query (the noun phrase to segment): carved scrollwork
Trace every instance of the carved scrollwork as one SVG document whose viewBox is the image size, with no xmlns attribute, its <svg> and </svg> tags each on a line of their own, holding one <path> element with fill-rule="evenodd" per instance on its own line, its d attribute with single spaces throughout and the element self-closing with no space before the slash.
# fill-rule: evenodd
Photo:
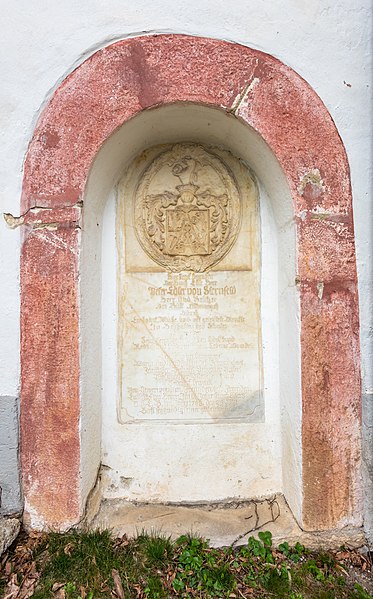
<svg viewBox="0 0 373 599">
<path fill-rule="evenodd" d="M 157 156 L 144 172 L 136 189 L 134 201 L 134 220 L 136 233 L 141 246 L 152 259 L 166 269 L 173 272 L 188 270 L 200 272 L 206 271 L 223 258 L 231 248 L 235 241 L 239 230 L 241 215 L 241 204 L 238 189 L 233 175 L 220 158 L 198 145 L 190 144 L 178 144 Z"/>
</svg>

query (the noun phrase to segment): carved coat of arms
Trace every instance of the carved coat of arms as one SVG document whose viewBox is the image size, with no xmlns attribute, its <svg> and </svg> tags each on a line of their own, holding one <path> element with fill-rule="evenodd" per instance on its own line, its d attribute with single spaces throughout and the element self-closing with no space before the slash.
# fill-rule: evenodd
<svg viewBox="0 0 373 599">
<path fill-rule="evenodd" d="M 224 257 L 235 242 L 239 229 L 241 213 L 241 206 L 239 194 L 233 175 L 220 158 L 200 146 L 191 144 L 179 144 L 159 155 L 144 172 L 135 193 L 135 210 L 134 217 L 136 233 L 142 247 L 151 258 L 166 269 L 175 272 L 186 270 L 202 272 L 210 268 Z"/>
</svg>

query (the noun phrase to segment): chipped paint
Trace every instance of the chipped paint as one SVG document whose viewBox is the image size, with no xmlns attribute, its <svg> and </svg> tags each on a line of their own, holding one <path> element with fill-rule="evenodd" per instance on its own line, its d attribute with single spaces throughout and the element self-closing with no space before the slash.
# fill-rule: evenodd
<svg viewBox="0 0 373 599">
<path fill-rule="evenodd" d="M 236 114 L 243 105 L 247 104 L 248 99 L 250 94 L 259 83 L 260 79 L 258 77 L 254 77 L 250 83 L 246 85 L 241 93 L 237 95 L 232 105 L 231 112 Z"/>
<path fill-rule="evenodd" d="M 303 175 L 301 179 L 300 183 L 298 187 L 298 191 L 300 195 L 304 195 L 306 187 L 309 185 L 323 192 L 325 191 L 325 186 L 318 168 L 313 168 Z"/>
<path fill-rule="evenodd" d="M 6 223 L 9 228 L 14 229 L 24 224 L 24 217 L 22 216 L 18 217 L 14 217 L 12 214 L 8 213 L 4 213 L 3 216 Z"/>
</svg>

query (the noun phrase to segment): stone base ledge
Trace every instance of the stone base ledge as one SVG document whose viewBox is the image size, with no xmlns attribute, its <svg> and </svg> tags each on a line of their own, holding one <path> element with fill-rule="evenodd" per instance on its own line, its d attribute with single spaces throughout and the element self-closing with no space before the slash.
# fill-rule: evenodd
<svg viewBox="0 0 373 599">
<path fill-rule="evenodd" d="M 296 521 L 284 497 L 279 494 L 272 497 L 241 502 L 237 501 L 199 505 L 151 504 L 136 504 L 120 500 L 103 500 L 98 512 L 88 524 L 90 528 L 103 529 L 110 528 L 114 535 L 119 537 L 125 534 L 131 538 L 143 532 L 169 536 L 174 539 L 183 534 L 189 533 L 209 539 L 210 545 L 214 547 L 245 544 L 250 536 L 255 536 L 260 530 L 272 532 L 274 545 L 287 541 L 293 546 L 297 541 L 312 549 L 338 549 L 342 544 L 351 548 L 363 547 L 366 543 L 362 528 L 347 526 L 343 528 L 318 532 L 303 531 Z"/>
</svg>

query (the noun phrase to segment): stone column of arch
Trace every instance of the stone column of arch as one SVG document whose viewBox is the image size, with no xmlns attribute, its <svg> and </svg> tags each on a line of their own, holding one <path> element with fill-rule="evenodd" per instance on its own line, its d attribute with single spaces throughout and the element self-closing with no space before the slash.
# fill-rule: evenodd
<svg viewBox="0 0 373 599">
<path fill-rule="evenodd" d="M 103 142 L 121 125 L 147 108 L 178 102 L 191 102 L 214 107 L 232 113 L 259 133 L 276 156 L 286 176 L 292 195 L 297 231 L 299 284 L 301 297 L 302 444 L 303 476 L 303 527 L 318 530 L 360 522 L 360 376 L 358 304 L 351 189 L 347 156 L 335 126 L 320 98 L 301 77 L 274 57 L 250 48 L 223 41 L 177 35 L 158 35 L 121 40 L 96 52 L 67 77 L 57 89 L 38 120 L 25 160 L 21 208 L 23 228 L 21 263 L 21 463 L 27 516 L 34 525 L 64 528 L 78 521 L 82 513 L 79 487 L 80 455 L 79 261 L 81 204 L 90 167 Z"/>
</svg>

